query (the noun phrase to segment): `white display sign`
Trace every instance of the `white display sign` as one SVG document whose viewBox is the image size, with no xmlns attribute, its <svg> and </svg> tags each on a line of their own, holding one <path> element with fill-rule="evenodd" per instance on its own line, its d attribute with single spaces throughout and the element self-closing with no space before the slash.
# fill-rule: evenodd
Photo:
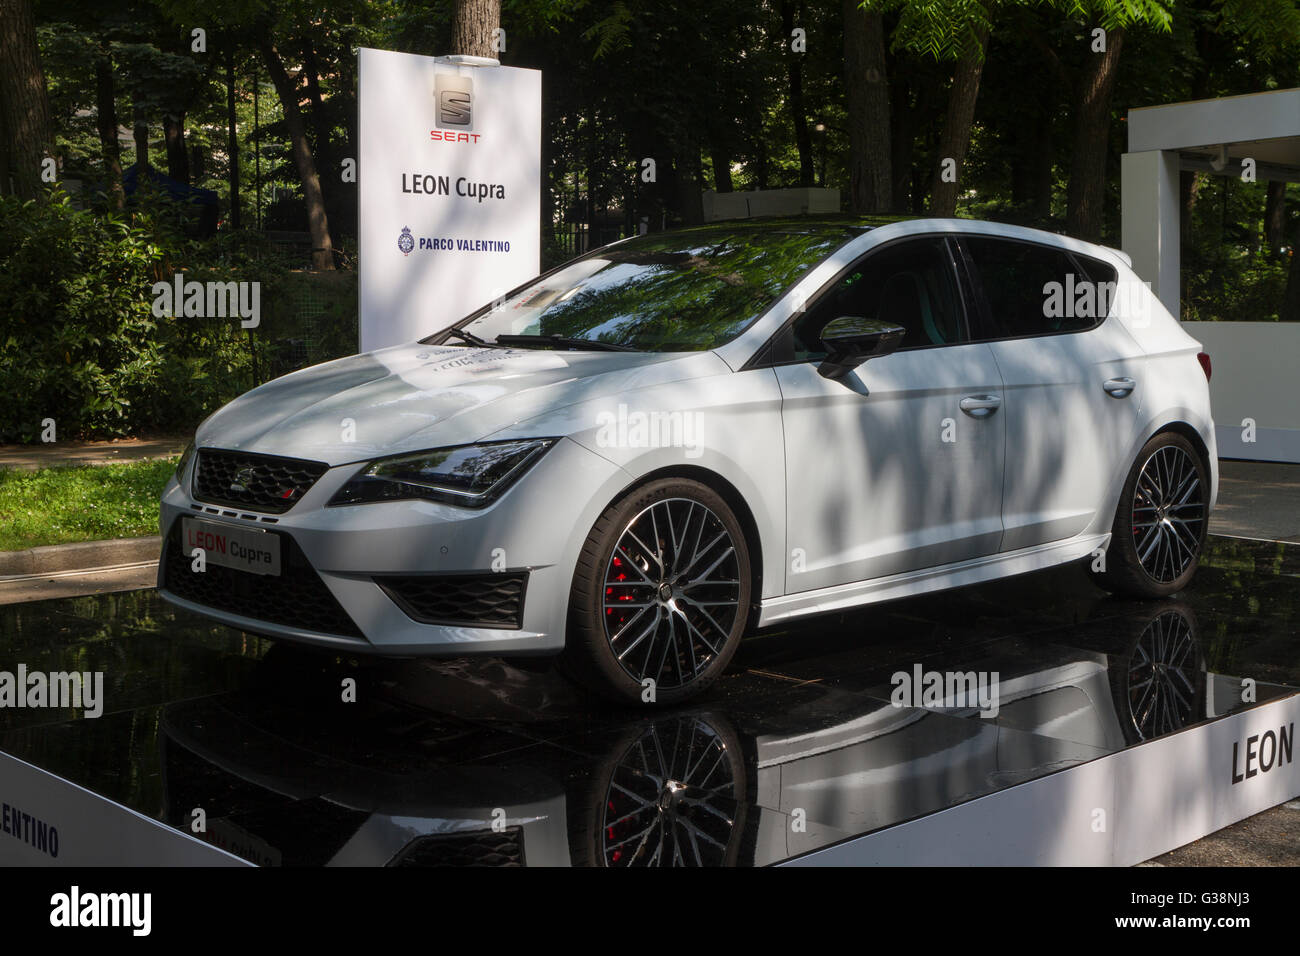
<svg viewBox="0 0 1300 956">
<path fill-rule="evenodd" d="M 362 48 L 359 52 L 359 269 L 360 349 L 364 351 L 414 341 L 446 327 L 537 274 L 540 266 L 541 72 L 511 67 L 458 65 L 443 59 Z"/>
</svg>

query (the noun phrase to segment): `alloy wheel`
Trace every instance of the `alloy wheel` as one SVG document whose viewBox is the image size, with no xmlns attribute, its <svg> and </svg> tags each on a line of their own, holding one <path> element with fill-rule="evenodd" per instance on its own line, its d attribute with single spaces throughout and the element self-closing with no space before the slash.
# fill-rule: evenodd
<svg viewBox="0 0 1300 956">
<path fill-rule="evenodd" d="M 722 651 L 741 612 L 739 564 L 735 541 L 716 513 L 698 501 L 677 497 L 656 501 L 632 517 L 618 538 L 605 568 L 602 602 L 605 637 L 621 667 L 638 682 L 652 678 L 660 688 L 682 687 L 696 679 Z"/>
<path fill-rule="evenodd" d="M 1203 540 L 1206 515 L 1205 489 L 1196 463 L 1188 452 L 1177 445 L 1166 445 L 1156 450 L 1142 466 L 1135 488 L 1132 513 L 1134 542 L 1139 562 L 1146 573 L 1155 581 L 1166 584 L 1175 581 L 1196 561 Z"/>
</svg>

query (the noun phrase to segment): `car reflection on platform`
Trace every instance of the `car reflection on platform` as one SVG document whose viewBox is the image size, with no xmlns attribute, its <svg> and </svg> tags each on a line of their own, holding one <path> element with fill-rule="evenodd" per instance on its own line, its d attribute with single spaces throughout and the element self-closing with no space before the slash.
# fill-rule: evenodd
<svg viewBox="0 0 1300 956">
<path fill-rule="evenodd" d="M 160 726 L 167 822 L 188 832 L 199 808 L 208 828 L 198 836 L 259 864 L 470 865 L 765 865 L 927 814 L 1166 734 L 1241 706 L 1237 697 L 1212 705 L 1211 683 L 1232 681 L 1207 674 L 1192 613 L 1176 600 L 1140 605 L 1116 625 L 1131 635 L 1118 655 L 1053 645 L 1024 659 L 960 661 L 963 670 L 1001 669 L 998 716 L 985 720 L 974 707 L 898 707 L 889 702 L 889 684 L 856 692 L 811 681 L 792 688 L 777 708 L 709 703 L 651 718 L 618 712 L 596 719 L 548 673 L 529 673 L 498 663 L 390 664 L 357 672 L 360 703 L 338 704 L 337 681 L 313 680 L 299 657 L 266 656 L 248 689 L 170 705 Z"/>
</svg>

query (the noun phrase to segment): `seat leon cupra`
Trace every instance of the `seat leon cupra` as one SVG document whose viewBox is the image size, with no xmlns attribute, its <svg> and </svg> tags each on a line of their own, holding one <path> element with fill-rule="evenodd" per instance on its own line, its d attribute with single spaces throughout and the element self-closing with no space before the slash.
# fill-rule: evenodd
<svg viewBox="0 0 1300 956">
<path fill-rule="evenodd" d="M 160 588 L 167 600 L 245 631 L 352 652 L 405 656 L 558 655 L 564 672 L 617 701 L 669 704 L 701 692 L 726 668 L 746 630 L 815 614 L 973 584 L 1079 560 L 1108 590 L 1152 598 L 1181 590 L 1195 573 L 1218 483 L 1207 357 L 1114 250 L 1027 228 L 962 220 L 801 218 L 716 224 L 631 238 L 571 260 L 452 325 L 428 302 L 430 337 L 297 371 L 247 392 L 203 422 L 162 497 Z"/>
</svg>

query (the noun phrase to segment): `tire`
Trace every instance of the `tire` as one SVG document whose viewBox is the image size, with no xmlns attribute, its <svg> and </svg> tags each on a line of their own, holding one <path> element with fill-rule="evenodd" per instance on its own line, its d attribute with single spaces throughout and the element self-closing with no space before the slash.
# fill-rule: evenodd
<svg viewBox="0 0 1300 956">
<path fill-rule="evenodd" d="M 691 480 L 675 478 L 650 482 L 611 505 L 596 522 L 580 553 L 572 584 L 565 649 L 560 660 L 561 669 L 577 682 L 600 695 L 624 704 L 670 706 L 699 695 L 721 675 L 733 656 L 746 627 L 752 588 L 751 564 L 743 528 L 723 498 L 707 486 Z M 654 680 L 653 695 L 646 694 L 645 679 Z"/>
<path fill-rule="evenodd" d="M 1190 442 L 1180 434 L 1164 431 L 1146 443 L 1133 465 L 1119 497 L 1110 543 L 1105 555 L 1105 571 L 1091 573 L 1099 586 L 1116 593 L 1145 598 L 1165 597 L 1185 588 L 1195 573 L 1207 534 L 1209 481 L 1206 465 Z"/>
</svg>

